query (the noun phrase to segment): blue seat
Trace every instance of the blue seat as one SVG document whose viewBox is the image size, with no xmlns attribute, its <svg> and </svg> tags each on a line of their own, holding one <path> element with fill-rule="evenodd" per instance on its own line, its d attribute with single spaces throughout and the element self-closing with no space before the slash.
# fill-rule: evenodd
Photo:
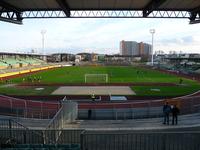
<svg viewBox="0 0 200 150">
<path fill-rule="evenodd" d="M 33 148 L 28 147 L 30 148 L 27 147 L 25 148 L 14 148 L 17 150 L 33 150 Z"/>
<path fill-rule="evenodd" d="M 47 149 L 52 148 L 56 148 L 56 145 L 54 144 L 45 144 L 44 143 L 43 148 L 49 148 Z"/>
<path fill-rule="evenodd" d="M 5 150 L 34 150 L 31 148 L 4 148 L 6 149 L 2 149 Z"/>
<path fill-rule="evenodd" d="M 30 144 L 30 148 L 43 148 L 43 144 Z"/>
<path fill-rule="evenodd" d="M 49 150 L 49 148 L 33 148 L 33 150 Z"/>
<path fill-rule="evenodd" d="M 30 144 L 18 144 L 14 147 L 17 148 L 30 148 Z"/>
<path fill-rule="evenodd" d="M 55 147 L 60 148 L 71 148 L 71 144 L 59 144 Z"/>
</svg>

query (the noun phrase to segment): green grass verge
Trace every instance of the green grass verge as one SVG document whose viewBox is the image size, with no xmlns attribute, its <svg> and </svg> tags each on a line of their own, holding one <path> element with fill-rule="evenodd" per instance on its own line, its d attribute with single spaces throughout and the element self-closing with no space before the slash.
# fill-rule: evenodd
<svg viewBox="0 0 200 150">
<path fill-rule="evenodd" d="M 57 87 L 49 86 L 51 87 L 44 87 L 44 90 L 38 90 L 34 89 L 37 87 L 0 87 L 0 94 L 13 95 L 50 95 L 53 91 L 57 89 Z"/>
<path fill-rule="evenodd" d="M 199 90 L 200 90 L 200 85 L 186 85 L 184 86 L 177 86 L 179 87 L 175 86 L 137 86 L 131 87 L 132 89 L 136 94 L 136 95 L 141 96 L 179 96 L 191 94 Z M 157 91 L 158 88 L 161 91 Z"/>
</svg>

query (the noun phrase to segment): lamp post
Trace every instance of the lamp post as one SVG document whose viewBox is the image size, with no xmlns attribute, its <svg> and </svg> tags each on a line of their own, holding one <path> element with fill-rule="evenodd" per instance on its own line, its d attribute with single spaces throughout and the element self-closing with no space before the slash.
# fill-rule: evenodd
<svg viewBox="0 0 200 150">
<path fill-rule="evenodd" d="M 44 43 L 45 41 L 44 35 L 46 34 L 46 30 L 42 29 L 44 30 L 41 30 L 42 40 L 42 53 L 44 56 L 45 52 L 44 50 L 45 46 L 44 44 L 46 43 Z"/>
<path fill-rule="evenodd" d="M 153 51 L 154 45 L 153 46 L 154 42 L 154 37 L 155 29 L 150 29 L 150 33 L 152 34 L 152 41 L 151 54 L 152 55 L 151 59 L 151 63 L 152 67 L 154 64 L 154 60 L 152 59 L 154 59 L 153 55 Z"/>
</svg>

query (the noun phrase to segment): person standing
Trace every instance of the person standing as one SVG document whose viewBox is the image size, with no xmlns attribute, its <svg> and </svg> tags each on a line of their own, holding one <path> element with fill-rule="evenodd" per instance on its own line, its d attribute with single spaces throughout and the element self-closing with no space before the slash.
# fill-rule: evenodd
<svg viewBox="0 0 200 150">
<path fill-rule="evenodd" d="M 88 119 L 90 120 L 92 117 L 92 110 L 90 108 L 88 111 Z"/>
<path fill-rule="evenodd" d="M 177 126 L 178 122 L 178 115 L 180 112 L 179 108 L 175 105 L 174 105 L 172 109 L 172 125 L 174 125 L 174 122 Z"/>
<path fill-rule="evenodd" d="M 164 120 L 163 124 L 166 124 L 166 122 L 169 126 L 169 115 L 171 111 L 171 107 L 169 105 L 167 101 L 163 107 Z"/>
<path fill-rule="evenodd" d="M 95 101 L 95 95 L 93 93 L 91 96 L 92 101 Z"/>
</svg>

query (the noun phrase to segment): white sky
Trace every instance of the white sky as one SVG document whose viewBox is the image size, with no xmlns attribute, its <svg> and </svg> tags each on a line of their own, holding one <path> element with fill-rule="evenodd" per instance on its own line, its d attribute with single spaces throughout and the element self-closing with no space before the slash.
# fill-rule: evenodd
<svg viewBox="0 0 200 150">
<path fill-rule="evenodd" d="M 24 25 L 17 25 L 8 23 L 0 22 L 0 52 L 29 52 L 34 48 L 38 53 L 41 52 L 42 43 L 41 30 L 44 29 L 48 32 L 45 35 L 45 49 L 46 53 L 61 52 L 71 53 L 86 52 L 106 53 L 108 54 L 119 53 L 119 43 L 121 40 L 125 40 L 141 42 L 141 41 L 146 42 L 151 44 L 151 35 L 148 31 L 152 28 L 156 29 L 155 38 L 155 45 L 154 50 L 163 50 L 164 52 L 175 51 L 179 52 L 180 51 L 188 53 L 200 53 L 200 24 L 193 25 L 189 25 L 189 20 L 185 19 L 115 19 L 76 19 L 73 18 L 69 19 L 36 19 L 32 20 L 30 19 L 24 20 Z"/>
</svg>

